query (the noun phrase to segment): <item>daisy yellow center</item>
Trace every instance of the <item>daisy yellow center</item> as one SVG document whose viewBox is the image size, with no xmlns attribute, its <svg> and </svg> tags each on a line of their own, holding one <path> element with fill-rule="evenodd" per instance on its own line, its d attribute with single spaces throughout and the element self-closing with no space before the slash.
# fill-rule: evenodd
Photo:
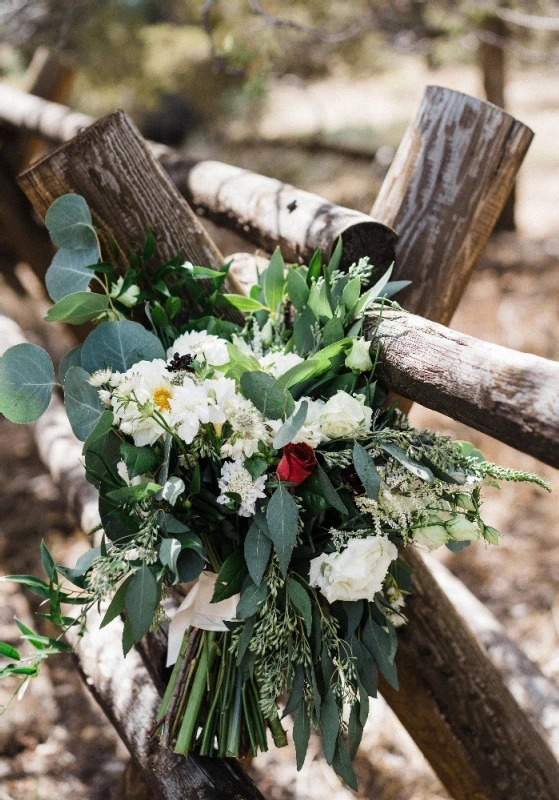
<svg viewBox="0 0 559 800">
<path fill-rule="evenodd" d="M 168 388 L 160 387 L 155 390 L 153 394 L 153 400 L 159 411 L 166 411 L 170 410 L 170 405 L 169 400 L 172 396 L 171 392 Z"/>
</svg>

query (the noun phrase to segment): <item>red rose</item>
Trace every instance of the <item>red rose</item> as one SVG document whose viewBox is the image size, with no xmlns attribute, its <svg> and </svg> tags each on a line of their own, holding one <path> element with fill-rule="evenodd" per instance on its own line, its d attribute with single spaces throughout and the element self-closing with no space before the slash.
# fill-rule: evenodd
<svg viewBox="0 0 559 800">
<path fill-rule="evenodd" d="M 297 486 L 307 479 L 312 472 L 317 462 L 313 448 L 305 443 L 301 443 L 297 444 L 289 443 L 282 449 L 282 456 L 277 469 L 277 473 L 280 480 L 290 482 Z"/>
</svg>

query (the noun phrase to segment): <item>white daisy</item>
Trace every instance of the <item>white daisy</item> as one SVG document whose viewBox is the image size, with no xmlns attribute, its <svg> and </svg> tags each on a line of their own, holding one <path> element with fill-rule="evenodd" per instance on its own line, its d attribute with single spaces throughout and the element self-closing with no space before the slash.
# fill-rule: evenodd
<svg viewBox="0 0 559 800">
<path fill-rule="evenodd" d="M 170 360 L 177 353 L 182 356 L 185 355 L 190 355 L 194 357 L 200 357 L 212 366 L 221 366 L 229 362 L 230 359 L 227 347 L 227 341 L 215 335 L 208 334 L 207 331 L 191 331 L 183 334 L 177 338 L 171 347 L 167 350 L 167 356 Z"/>
</svg>

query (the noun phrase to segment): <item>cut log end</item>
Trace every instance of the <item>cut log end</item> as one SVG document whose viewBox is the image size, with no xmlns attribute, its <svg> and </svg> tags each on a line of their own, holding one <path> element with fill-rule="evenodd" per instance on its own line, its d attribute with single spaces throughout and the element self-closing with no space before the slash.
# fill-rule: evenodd
<svg viewBox="0 0 559 800">
<path fill-rule="evenodd" d="M 395 260 L 395 249 L 398 238 L 396 232 L 384 224 L 375 220 L 371 220 L 351 225 L 340 232 L 343 244 L 340 268 L 346 269 L 365 255 L 369 257 L 372 264 L 383 271 L 389 267 Z M 330 256 L 337 242 L 333 242 L 330 247 L 330 252 L 326 254 Z"/>
</svg>

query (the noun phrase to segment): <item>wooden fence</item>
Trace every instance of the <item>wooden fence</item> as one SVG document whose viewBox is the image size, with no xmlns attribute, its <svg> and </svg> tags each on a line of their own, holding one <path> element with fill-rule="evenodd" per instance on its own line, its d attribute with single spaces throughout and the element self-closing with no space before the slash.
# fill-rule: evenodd
<svg viewBox="0 0 559 800">
<path fill-rule="evenodd" d="M 21 174 L 19 184 L 40 215 L 60 194 L 73 191 L 84 195 L 103 234 L 111 233 L 124 249 L 140 242 L 148 225 L 154 229 L 163 258 L 181 249 L 189 259 L 217 267 L 223 259 L 184 198 L 216 222 L 241 232 L 252 244 L 269 249 L 279 242 L 290 257 L 305 259 L 317 245 L 329 253 L 339 233 L 344 233 L 346 263 L 365 253 L 382 264 L 396 252 L 397 276 L 414 280 L 404 303 L 413 314 L 387 314 L 379 329 L 383 376 L 395 392 L 448 414 L 559 467 L 559 364 L 459 335 L 445 328 L 507 197 L 533 134 L 523 125 L 496 107 L 446 89 L 428 87 L 415 121 L 410 125 L 373 209 L 374 218 L 361 215 L 265 177 L 216 162 L 191 162 L 180 154 L 145 142 L 125 114 L 117 112 L 96 123 L 62 106 L 0 86 L 0 122 L 19 133 L 65 143 Z M 414 569 L 414 592 L 409 604 L 410 623 L 401 634 L 398 661 L 401 688 L 398 694 L 383 683 L 382 692 L 454 798 L 522 800 L 559 797 L 559 769 L 542 726 L 546 708 L 557 702 L 555 689 L 543 680 L 545 700 L 522 707 L 507 689 L 499 671 L 416 552 L 407 556 Z M 182 798 L 251 798 L 261 796 L 235 763 L 172 757 L 147 741 L 150 716 L 161 682 L 157 642 L 140 648 L 140 655 L 99 668 L 110 648 L 106 632 L 91 633 L 78 651 L 81 667 L 98 699 L 141 768 L 156 797 L 166 800 Z M 67 474 L 73 444 L 56 402 L 35 429 L 42 455 L 79 514 L 91 506 L 91 496 L 78 473 Z M 20 189 L 8 181 L 30 230 L 42 234 Z M 517 660 L 531 688 L 538 682 L 538 669 L 521 657 Z M 31 264 L 43 275 L 42 264 Z"/>
</svg>

